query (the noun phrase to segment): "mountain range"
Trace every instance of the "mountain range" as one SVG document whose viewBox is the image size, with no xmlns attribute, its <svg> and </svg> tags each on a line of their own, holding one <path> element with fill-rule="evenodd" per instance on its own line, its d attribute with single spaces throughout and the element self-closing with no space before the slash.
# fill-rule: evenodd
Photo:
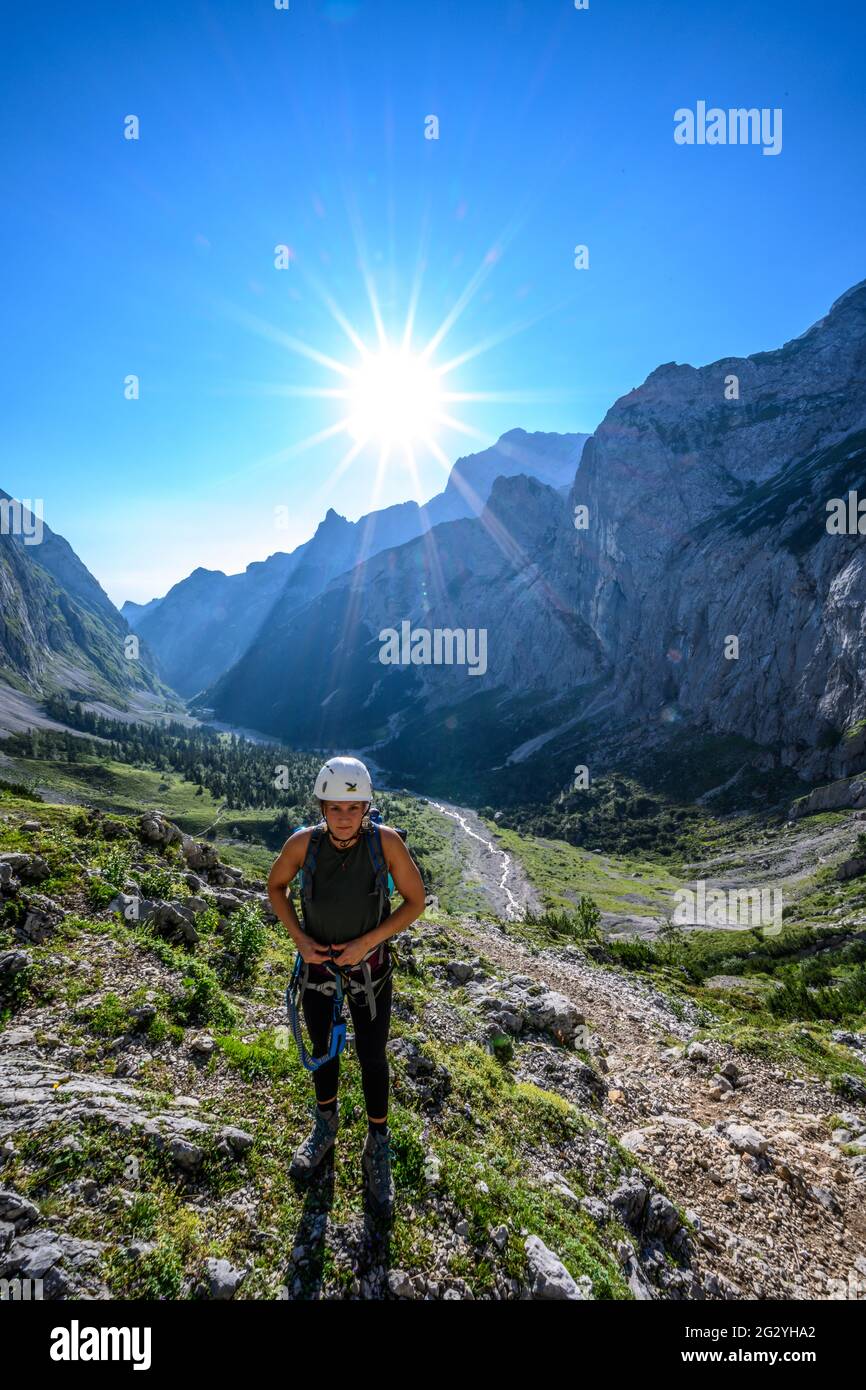
<svg viewBox="0 0 866 1390">
<path fill-rule="evenodd" d="M 440 786 L 458 770 L 508 772 L 545 749 L 559 766 L 560 785 L 600 735 L 626 726 L 654 744 L 678 726 L 746 738 L 807 779 L 859 769 L 864 755 L 856 723 L 864 717 L 864 567 L 861 535 L 829 533 L 827 504 L 863 484 L 866 419 L 866 281 L 839 297 L 825 317 L 780 349 L 695 367 L 668 362 L 615 404 L 588 442 L 568 492 L 525 474 L 497 478 L 479 517 L 462 518 L 371 557 L 332 581 L 308 603 L 276 612 L 242 658 L 202 696 L 222 719 L 260 728 L 307 747 L 365 746 L 408 781 Z M 412 628 L 487 629 L 487 669 L 482 675 L 457 664 L 383 665 L 379 633 L 408 620 Z"/>
<path fill-rule="evenodd" d="M 365 515 L 352 523 L 330 508 L 311 540 L 289 553 L 279 552 L 235 575 L 198 568 L 161 598 L 146 605 L 124 604 L 121 613 L 152 647 L 168 682 L 187 698 L 216 682 L 226 670 L 243 660 L 252 639 L 259 630 L 268 631 L 271 613 L 297 609 L 320 593 L 330 580 L 376 554 L 416 538 L 442 523 L 480 514 L 496 478 L 526 472 L 557 488 L 570 486 L 588 435 L 532 433 L 514 428 L 490 448 L 458 460 L 452 468 L 445 489 L 423 505 L 407 501 Z"/>
<path fill-rule="evenodd" d="M 819 322 L 777 349 L 695 367 L 666 362 L 613 405 L 593 436 L 508 432 L 491 448 L 456 462 L 445 489 L 424 506 L 404 502 L 349 522 L 331 508 L 309 542 L 230 575 L 198 568 L 161 599 L 116 610 L 64 540 L 50 532 L 38 555 L 14 536 L 0 536 L 0 658 L 5 678 L 29 690 L 62 680 L 76 690 L 170 686 L 188 699 L 191 710 L 304 747 L 360 749 L 406 783 L 444 790 L 453 776 L 478 777 L 486 789 L 527 784 L 543 762 L 546 794 L 566 786 L 574 763 L 612 764 L 625 746 L 659 747 L 678 730 L 745 740 L 760 755 L 810 781 L 866 768 L 864 726 L 864 570 L 855 496 L 852 527 L 832 528 L 828 511 L 863 485 L 866 450 L 866 287 L 865 280 L 843 294 Z M 444 660 L 404 664 L 383 661 L 383 633 L 485 632 L 486 669 Z M 133 627 L 143 643 L 140 663 L 122 662 L 119 638 Z"/>
</svg>

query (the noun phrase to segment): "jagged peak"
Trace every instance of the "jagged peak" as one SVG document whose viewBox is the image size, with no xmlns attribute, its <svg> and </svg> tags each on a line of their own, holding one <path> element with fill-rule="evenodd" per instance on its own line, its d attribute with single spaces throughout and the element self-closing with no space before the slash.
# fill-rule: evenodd
<svg viewBox="0 0 866 1390">
<path fill-rule="evenodd" d="M 527 472 L 507 475 L 501 475 L 494 479 L 484 510 L 495 511 L 499 508 L 517 504 L 524 505 L 530 497 L 534 499 L 544 494 L 555 492 L 558 490 Z"/>
<path fill-rule="evenodd" d="M 866 310 L 866 280 L 862 280 L 849 288 L 832 303 L 827 313 L 813 323 L 802 333 L 785 343 L 783 347 L 788 347 L 789 343 L 802 341 L 818 330 L 826 326 L 833 317 L 838 314 L 843 306 L 852 307 L 856 300 L 862 300 L 862 308 Z"/>
<path fill-rule="evenodd" d="M 663 376 L 681 372 L 685 370 L 692 371 L 697 370 L 690 364 L 680 364 L 674 361 L 658 365 L 645 379 L 644 384 L 645 385 Z M 632 388 L 636 390 L 640 388 Z"/>
<path fill-rule="evenodd" d="M 852 286 L 841 295 L 832 303 L 828 314 L 831 315 L 841 306 L 847 301 L 855 298 L 862 297 L 866 307 L 866 278 Z"/>
<path fill-rule="evenodd" d="M 155 596 L 151 600 L 141 602 L 133 600 L 125 600 L 120 609 L 121 613 L 126 607 L 139 608 L 144 608 L 162 601 L 159 597 Z"/>
<path fill-rule="evenodd" d="M 711 370 L 717 372 L 720 368 L 766 360 L 776 354 L 784 352 L 791 344 L 801 342 L 817 331 L 825 327 L 841 306 L 850 307 L 853 301 L 861 299 L 866 310 L 866 280 L 862 280 L 851 287 L 833 302 L 827 314 L 808 327 L 799 336 L 789 340 L 779 347 L 742 356 L 727 355 L 701 367 L 696 367 L 688 363 L 680 364 L 674 361 L 661 364 L 649 373 L 642 384 L 625 393 L 614 402 L 604 419 L 615 411 L 622 402 L 641 395 L 647 386 L 656 385 L 664 379 L 674 377 L 684 373 L 697 374 Z"/>
</svg>

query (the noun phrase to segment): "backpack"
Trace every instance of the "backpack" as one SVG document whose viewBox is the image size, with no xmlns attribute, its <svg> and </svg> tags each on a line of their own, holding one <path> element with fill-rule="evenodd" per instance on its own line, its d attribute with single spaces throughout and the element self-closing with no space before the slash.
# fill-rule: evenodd
<svg viewBox="0 0 866 1390">
<path fill-rule="evenodd" d="M 423 882 L 424 876 L 419 862 L 412 848 L 408 843 L 408 830 L 394 826 L 389 828 L 393 828 L 403 841 L 412 860 L 416 867 Z M 372 807 L 368 815 L 371 822 L 376 825 L 382 825 L 381 814 L 376 807 Z M 389 873 L 388 877 L 390 894 L 394 892 L 394 884 L 393 879 Z"/>
<path fill-rule="evenodd" d="M 381 814 L 376 806 L 371 806 L 368 816 L 372 826 L 376 827 L 378 832 L 378 827 L 383 824 Z M 407 841 L 407 830 L 393 827 L 401 838 L 405 844 Z M 393 893 L 395 885 L 392 876 L 388 872 L 388 889 L 389 895 Z"/>
<path fill-rule="evenodd" d="M 379 828 L 383 824 L 381 813 L 372 805 L 366 818 L 369 822 L 369 828 L 364 828 L 361 833 L 365 836 L 380 898 L 379 924 L 390 910 L 390 898 L 395 889 L 394 879 L 386 867 Z M 326 823 L 322 821 L 312 829 L 304 863 L 299 872 L 299 882 L 301 901 L 305 907 L 312 899 L 314 873 L 320 846 L 327 831 Z M 420 873 L 420 866 L 407 841 L 408 830 L 390 826 L 401 837 Z"/>
<path fill-rule="evenodd" d="M 381 818 L 376 811 L 376 821 L 371 816 L 369 828 L 362 829 L 361 834 L 365 837 L 379 895 L 379 924 L 390 910 L 390 896 L 394 889 L 393 879 L 387 869 L 381 843 L 379 828 Z M 327 831 L 326 822 L 322 822 L 312 828 L 304 862 L 299 872 L 299 885 L 302 904 L 305 910 L 312 901 L 315 869 L 320 848 Z"/>
</svg>

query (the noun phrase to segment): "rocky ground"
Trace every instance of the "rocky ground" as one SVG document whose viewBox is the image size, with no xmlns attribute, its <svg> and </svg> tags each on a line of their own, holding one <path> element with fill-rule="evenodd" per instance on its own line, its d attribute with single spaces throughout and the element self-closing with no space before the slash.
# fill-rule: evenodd
<svg viewBox="0 0 866 1390">
<path fill-rule="evenodd" d="M 571 1001 L 586 1021 L 588 1044 L 604 1077 L 603 1116 L 625 1146 L 642 1157 L 662 1177 L 675 1202 L 693 1215 L 704 1248 L 715 1251 L 713 1267 L 741 1298 L 812 1299 L 866 1298 L 866 1087 L 852 1077 L 854 1098 L 844 1109 L 826 1085 L 792 1077 L 760 1059 L 714 1042 L 689 1042 L 698 1028 L 698 1015 L 673 1009 L 667 997 L 632 975 L 597 967 L 576 948 L 534 954 L 481 923 L 463 922 L 461 935 L 496 966 L 539 980 Z M 556 1084 L 558 1058 L 543 1050 L 524 1055 L 520 1073 L 547 1085 Z M 853 1055 L 864 1056 L 866 1035 L 848 1035 Z M 845 1156 L 842 1144 L 860 1150 L 859 1156 Z M 840 1122 L 832 1128 L 827 1123 L 831 1114 Z M 681 1040 L 669 1047 L 668 1034 Z"/>
<path fill-rule="evenodd" d="M 337 1219 L 333 1212 L 335 1168 L 326 1164 L 299 1208 L 277 1205 L 262 1172 L 281 1167 L 302 1133 L 275 1134 L 267 1088 L 240 1083 L 206 1028 L 185 1028 L 182 1041 L 149 1037 L 155 999 L 177 988 L 177 970 L 118 931 L 88 935 L 86 952 L 71 953 L 60 929 L 67 912 L 83 912 L 81 900 L 56 901 L 39 890 L 49 869 L 39 851 L 0 851 L 0 901 L 15 905 L 15 940 L 0 952 L 0 982 L 26 969 L 36 947 L 63 979 L 77 978 L 77 1007 L 145 991 L 121 1033 L 94 1048 L 71 1039 L 63 1001 L 28 999 L 0 1032 L 0 1276 L 43 1278 L 46 1297 L 115 1297 L 111 1260 L 145 1267 L 156 1258 L 153 1242 L 116 1231 L 146 1194 L 152 1160 L 168 1173 L 204 1233 L 202 1252 L 185 1266 L 176 1297 L 469 1299 L 858 1299 L 866 1296 L 866 1088 L 854 1075 L 845 1105 L 820 1082 L 793 1078 L 768 1063 L 712 1041 L 695 1041 L 705 1020 L 690 1002 L 673 1002 L 642 977 L 611 966 L 600 947 L 534 949 L 494 920 L 421 921 L 400 937 L 394 1019 L 402 1024 L 389 1043 L 394 1095 L 419 1124 L 424 1154 L 423 1189 L 401 1197 L 403 1214 L 424 1237 L 424 1258 L 397 1259 L 359 1200 Z M 251 902 L 275 925 L 262 884 L 221 863 L 213 845 L 194 842 L 161 817 L 149 814 L 112 832 L 151 852 L 180 847 L 189 895 L 170 901 L 145 898 L 138 883 L 139 862 L 115 899 L 91 917 L 151 921 L 164 939 L 195 946 L 199 913 L 215 905 L 223 922 Z M 554 1222 L 514 1219 L 510 1185 L 490 1163 L 485 1121 L 457 1095 L 457 1055 L 467 1042 L 507 1059 L 507 1085 L 530 1082 L 532 1095 L 562 1098 L 586 1124 L 555 1123 L 513 1138 L 523 1192 L 548 1193 L 560 1214 Z M 280 984 L 229 994 L 240 1014 L 239 1039 L 250 1043 L 285 1023 Z M 454 1121 L 476 1131 L 478 1148 L 471 1202 L 452 1176 Z M 122 1177 L 109 1182 L 89 1157 L 96 1133 L 124 1156 Z M 68 1163 L 71 1177 L 42 1205 L 44 1174 Z M 567 1268 L 551 1231 L 567 1229 L 560 1213 L 573 1214 Z M 356 1182 L 351 1156 L 341 1147 L 336 1168 L 341 1185 Z M 16 815 L 14 824 L 40 844 L 41 822 Z M 493 1272 L 482 1288 L 472 1276 L 483 1264 Z M 863 1035 L 839 1037 L 858 1056 Z M 502 1088 L 484 1103 L 511 1104 Z M 508 1110 L 486 1121 L 513 1126 Z M 420 997 L 409 986 L 415 977 L 428 982 Z M 158 1093 L 148 1082 L 158 1064 Z"/>
</svg>

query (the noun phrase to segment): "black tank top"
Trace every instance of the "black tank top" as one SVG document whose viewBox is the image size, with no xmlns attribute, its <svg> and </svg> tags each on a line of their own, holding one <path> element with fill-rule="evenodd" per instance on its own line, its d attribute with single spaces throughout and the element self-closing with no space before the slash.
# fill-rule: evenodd
<svg viewBox="0 0 866 1390">
<path fill-rule="evenodd" d="M 335 849 L 326 833 L 320 845 L 313 879 L 312 900 L 308 910 L 306 924 L 309 935 L 322 944 L 344 942 L 355 938 L 376 927 L 379 919 L 379 898 L 375 876 L 364 833 L 354 845 L 345 851 Z"/>
</svg>

